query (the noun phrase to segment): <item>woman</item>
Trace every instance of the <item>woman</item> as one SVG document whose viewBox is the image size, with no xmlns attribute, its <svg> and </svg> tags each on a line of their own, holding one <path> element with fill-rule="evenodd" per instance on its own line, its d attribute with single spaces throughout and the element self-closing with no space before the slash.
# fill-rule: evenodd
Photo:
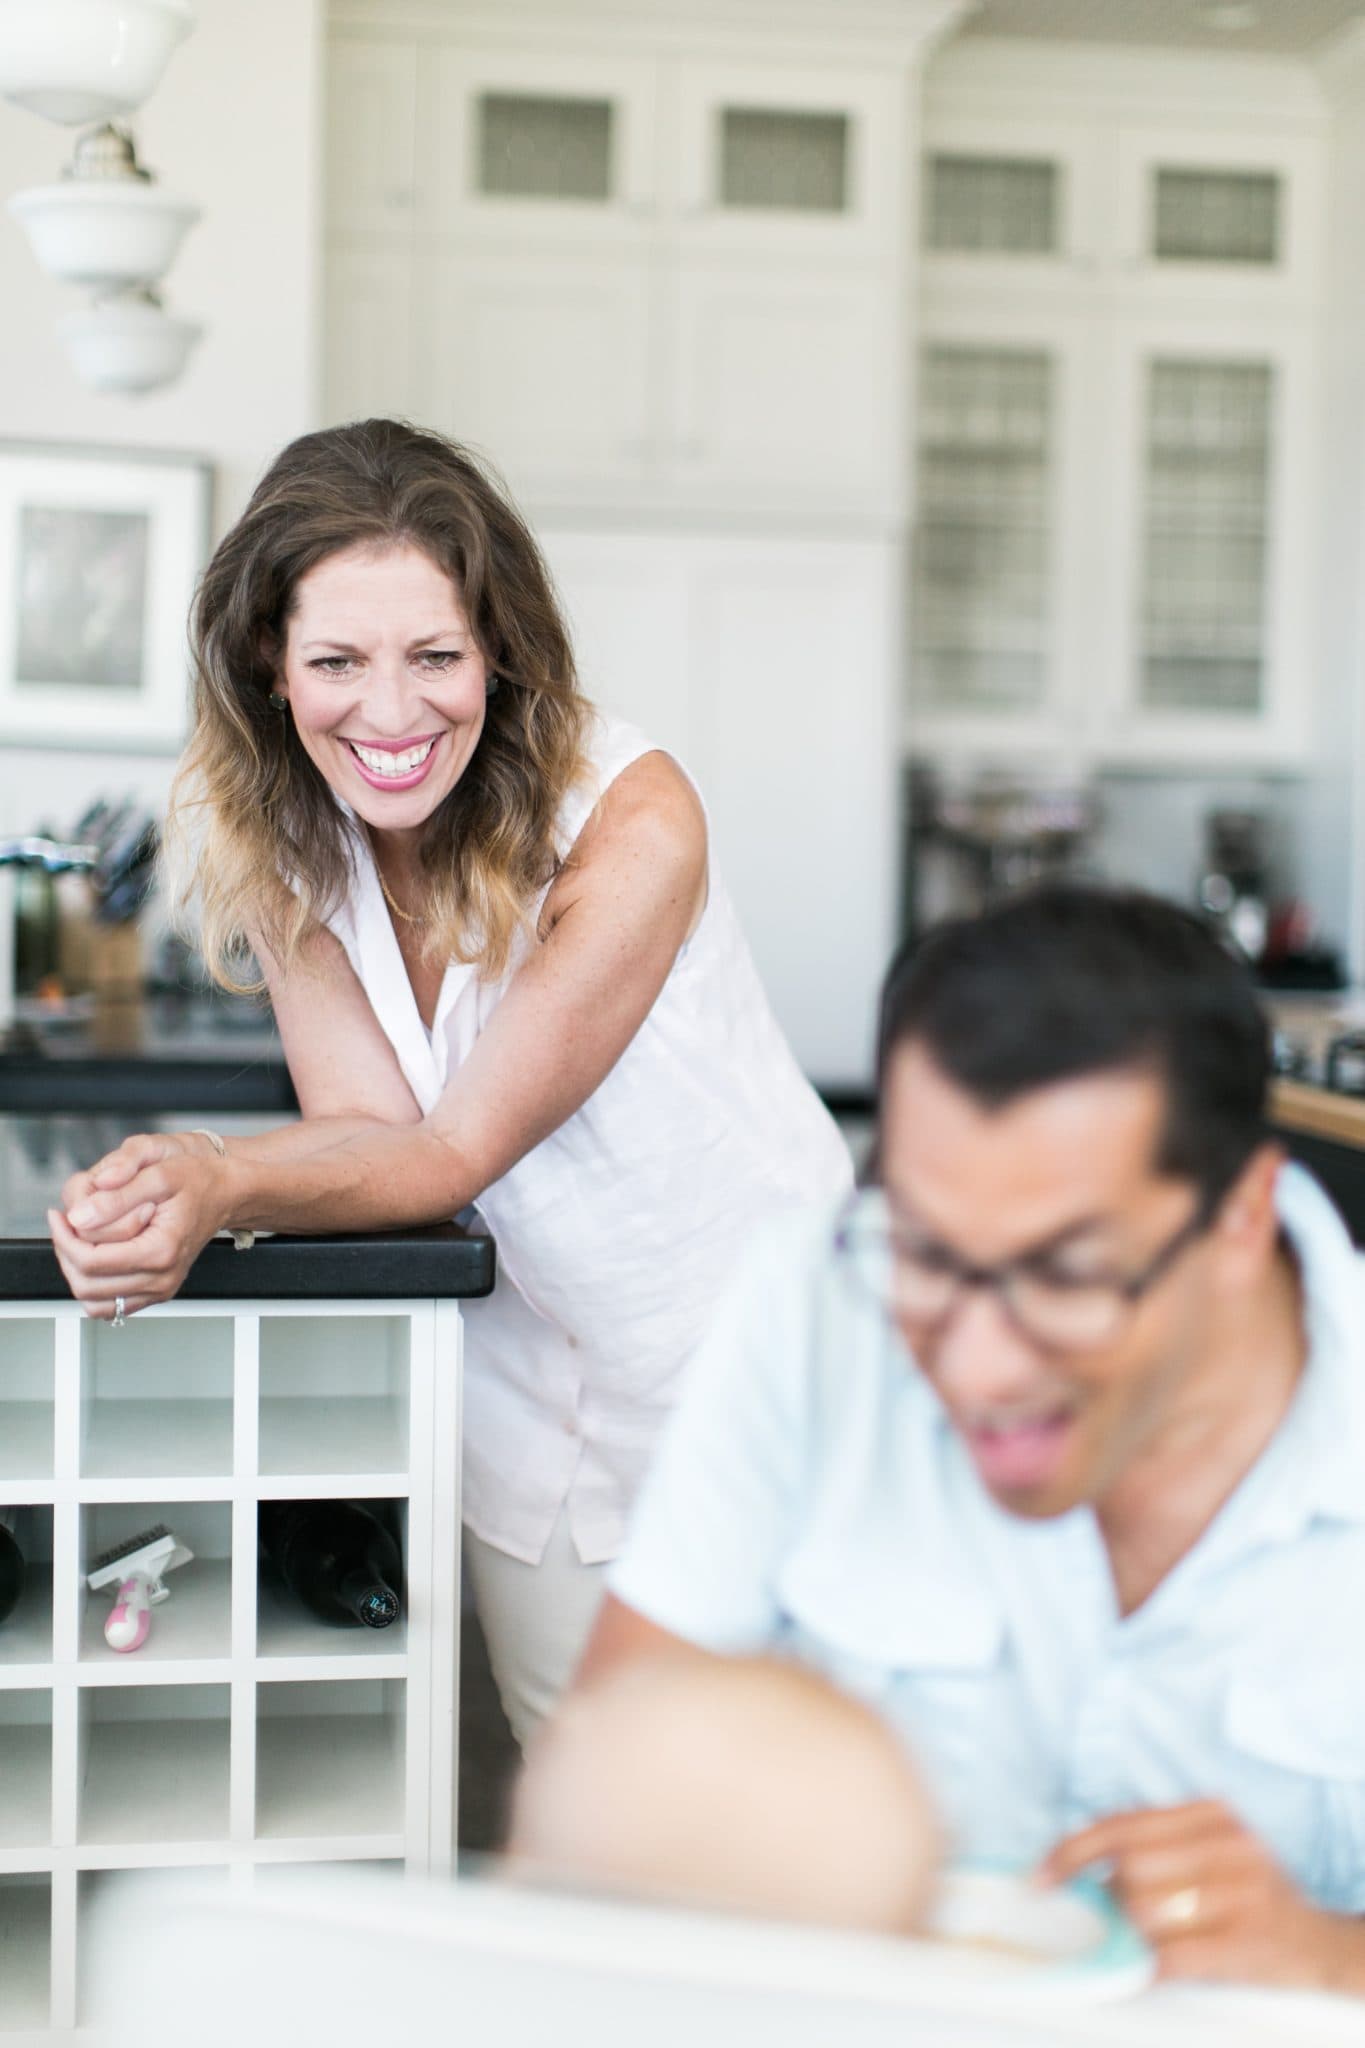
<svg viewBox="0 0 1365 2048">
<path fill-rule="evenodd" d="M 471 1574 L 503 1701 L 522 1739 L 571 1672 L 644 1465 L 713 1296 L 755 1224 L 780 1204 L 836 1192 L 851 1176 L 842 1143 L 779 1034 L 709 852 L 704 808 L 680 767 L 632 729 L 599 718 L 579 692 L 568 642 L 542 560 L 526 527 L 467 454 L 436 435 L 377 420 L 304 437 L 282 452 L 208 567 L 195 610 L 196 722 L 170 810 L 184 897 L 195 891 L 204 957 L 226 986 L 248 985 L 253 955 L 273 1004 L 304 1122 L 226 1147 L 199 1132 L 137 1137 L 69 1183 L 50 1227 L 71 1290 L 99 1318 L 171 1297 L 205 1242 L 219 1230 L 364 1231 L 445 1220 L 476 1199 L 499 1245 L 500 1285 L 467 1317 L 464 1504 Z"/>
</svg>

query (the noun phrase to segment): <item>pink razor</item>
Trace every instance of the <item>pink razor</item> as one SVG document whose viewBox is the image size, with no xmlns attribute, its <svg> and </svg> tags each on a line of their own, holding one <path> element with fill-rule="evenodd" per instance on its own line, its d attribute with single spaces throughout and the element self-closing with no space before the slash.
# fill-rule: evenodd
<svg viewBox="0 0 1365 2048">
<path fill-rule="evenodd" d="M 91 1591 L 110 1590 L 114 1595 L 114 1605 L 104 1625 L 104 1637 L 110 1648 L 123 1653 L 142 1648 L 150 1631 L 150 1608 L 169 1598 L 169 1591 L 163 1583 L 164 1575 L 193 1560 L 193 1553 L 173 1536 L 165 1524 L 159 1524 L 113 1547 L 97 1559 L 86 1580 Z"/>
</svg>

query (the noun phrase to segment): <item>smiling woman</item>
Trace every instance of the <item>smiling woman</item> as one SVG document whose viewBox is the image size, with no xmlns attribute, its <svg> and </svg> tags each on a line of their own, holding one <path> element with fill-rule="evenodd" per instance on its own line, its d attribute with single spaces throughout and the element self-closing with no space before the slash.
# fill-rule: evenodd
<svg viewBox="0 0 1365 2048">
<path fill-rule="evenodd" d="M 268 986 L 305 1121 L 215 1152 L 202 1132 L 138 1137 L 70 1182 L 51 1229 L 69 1284 L 94 1316 L 128 1313 L 174 1294 L 205 1241 L 220 1230 L 375 1230 L 446 1219 L 476 1199 L 499 1244 L 499 1291 L 466 1317 L 464 1505 L 475 1588 L 505 1706 L 519 1736 L 547 1709 L 575 1660 L 643 1469 L 718 1289 L 757 1225 L 779 1207 L 846 1188 L 851 1166 L 834 1126 L 798 1070 L 772 1016 L 710 850 L 704 805 L 686 773 L 633 728 L 601 718 L 583 696 L 547 574 L 528 528 L 467 453 L 434 434 L 374 420 L 305 437 L 282 452 L 208 567 L 195 612 L 196 720 L 169 821 L 172 869 L 211 968 L 229 986 Z"/>
</svg>

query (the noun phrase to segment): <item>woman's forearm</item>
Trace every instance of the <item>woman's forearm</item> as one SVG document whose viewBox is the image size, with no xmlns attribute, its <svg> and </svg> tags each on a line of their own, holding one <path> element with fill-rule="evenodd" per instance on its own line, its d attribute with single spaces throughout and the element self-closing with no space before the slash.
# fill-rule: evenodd
<svg viewBox="0 0 1365 2048">
<path fill-rule="evenodd" d="M 233 1142 L 224 1165 L 224 1226 L 288 1233 L 336 1230 L 359 1232 L 419 1226 L 450 1219 L 480 1193 L 475 1173 L 428 1123 L 395 1126 L 364 1120 L 327 1119 Z"/>
<path fill-rule="evenodd" d="M 420 1126 L 416 1117 L 410 1125 L 393 1125 L 375 1117 L 353 1116 L 305 1117 L 291 1124 L 246 1136 L 230 1136 L 224 1141 L 228 1157 L 268 1165 L 301 1161 L 331 1150 L 348 1139 L 363 1138 L 387 1130 L 413 1132 Z M 176 1134 L 182 1137 L 201 1135 L 188 1132 Z"/>
</svg>

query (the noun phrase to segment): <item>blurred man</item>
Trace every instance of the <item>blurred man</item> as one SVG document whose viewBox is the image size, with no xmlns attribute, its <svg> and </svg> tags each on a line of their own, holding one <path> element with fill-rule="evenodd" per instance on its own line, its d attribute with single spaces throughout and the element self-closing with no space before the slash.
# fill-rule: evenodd
<svg viewBox="0 0 1365 2048">
<path fill-rule="evenodd" d="M 892 971 L 884 996 L 876 1179 L 845 1210 L 771 1232 L 731 1295 L 697 1363 L 588 1653 L 588 1674 L 675 1639 L 735 1654 L 779 1645 L 879 1706 L 920 1756 L 959 1855 L 1006 1857 L 1058 1881 L 1095 1864 L 1157 1949 L 1163 1974 L 1365 1990 L 1365 1541 L 1365 1323 L 1360 1264 L 1327 1197 L 1267 1139 L 1267 1031 L 1246 976 L 1189 915 L 1149 898 L 1059 887 L 942 931 Z"/>
</svg>

